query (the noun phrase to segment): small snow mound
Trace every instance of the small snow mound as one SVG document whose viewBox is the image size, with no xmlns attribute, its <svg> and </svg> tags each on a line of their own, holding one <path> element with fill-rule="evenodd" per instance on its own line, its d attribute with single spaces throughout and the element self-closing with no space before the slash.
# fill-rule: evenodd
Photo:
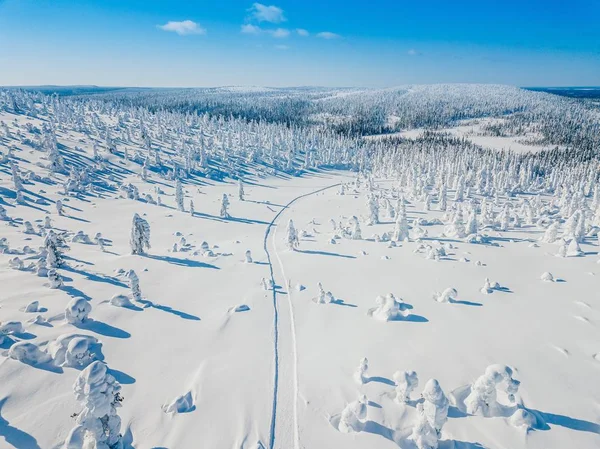
<svg viewBox="0 0 600 449">
<path fill-rule="evenodd" d="M 115 294 L 110 300 L 110 304 L 117 307 L 133 307 L 133 304 L 127 296 L 125 295 L 119 294 Z"/>
<path fill-rule="evenodd" d="M 41 351 L 37 345 L 30 342 L 23 341 L 13 344 L 10 348 L 8 354 L 9 357 L 20 362 L 33 365 L 48 362 L 50 358 L 45 352 Z"/>
<path fill-rule="evenodd" d="M 306 287 L 305 286 L 301 284 L 297 284 L 295 288 L 296 290 L 296 291 L 300 292 L 306 289 Z"/>
<path fill-rule="evenodd" d="M 552 274 L 548 272 L 544 272 L 541 276 L 541 280 L 544 281 L 549 282 L 553 282 L 554 280 L 554 278 Z"/>
<path fill-rule="evenodd" d="M 187 392 L 186 394 L 177 397 L 172 401 L 168 404 L 163 407 L 164 413 L 175 415 L 173 414 L 186 413 L 195 410 L 194 399 L 191 392 Z"/>
<path fill-rule="evenodd" d="M 4 335 L 15 334 L 19 334 L 24 332 L 24 329 L 22 323 L 18 321 L 8 321 L 0 323 L 0 334 Z"/>
<path fill-rule="evenodd" d="M 243 304 L 236 306 L 233 308 L 232 309 L 233 312 L 243 312 L 251 310 L 249 309 L 251 308 L 247 305 Z"/>
<path fill-rule="evenodd" d="M 39 301 L 32 301 L 26 305 L 24 309 L 24 312 L 29 313 L 35 313 L 40 312 Z"/>
</svg>

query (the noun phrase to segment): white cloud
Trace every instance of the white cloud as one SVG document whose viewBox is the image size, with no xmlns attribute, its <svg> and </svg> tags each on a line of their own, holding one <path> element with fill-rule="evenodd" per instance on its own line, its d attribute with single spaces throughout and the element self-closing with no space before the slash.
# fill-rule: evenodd
<svg viewBox="0 0 600 449">
<path fill-rule="evenodd" d="M 278 7 L 273 5 L 269 6 L 264 5 L 260 3 L 254 3 L 252 7 L 249 10 L 251 14 L 251 17 L 260 22 L 264 22 L 279 23 L 283 22 L 287 20 L 285 17 L 282 9 Z"/>
<path fill-rule="evenodd" d="M 309 32 L 307 30 L 303 29 L 297 29 L 295 30 L 298 35 L 301 36 L 305 37 L 309 35 Z"/>
<path fill-rule="evenodd" d="M 335 33 L 326 31 L 325 32 L 321 32 L 316 35 L 317 37 L 325 39 L 336 39 L 341 37 L 341 36 Z"/>
<path fill-rule="evenodd" d="M 202 27 L 196 23 L 190 20 L 186 20 L 182 21 L 170 21 L 163 25 L 158 25 L 158 28 L 170 32 L 174 32 L 180 35 L 194 35 L 192 34 L 202 35 L 206 34 L 206 29 Z"/>
<path fill-rule="evenodd" d="M 275 48 L 279 50 L 288 50 L 290 47 L 286 45 L 275 45 Z"/>
<path fill-rule="evenodd" d="M 409 49 L 407 52 L 408 55 L 411 56 L 417 56 L 422 54 L 418 51 L 414 49 Z"/>
<path fill-rule="evenodd" d="M 278 29 L 270 31 L 269 31 L 272 36 L 276 38 L 286 38 L 290 35 L 290 31 L 286 29 L 282 28 L 278 28 Z"/>
<path fill-rule="evenodd" d="M 263 31 L 260 27 L 250 24 L 246 24 L 241 26 L 241 33 L 250 34 L 259 34 Z"/>
</svg>

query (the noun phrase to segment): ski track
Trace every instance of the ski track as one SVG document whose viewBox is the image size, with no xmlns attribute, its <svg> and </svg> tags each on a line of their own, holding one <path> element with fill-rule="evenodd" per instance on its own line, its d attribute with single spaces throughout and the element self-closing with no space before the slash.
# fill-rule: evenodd
<svg viewBox="0 0 600 449">
<path fill-rule="evenodd" d="M 283 318 L 289 320 L 286 326 L 281 326 L 279 305 L 277 299 L 278 292 L 271 255 L 268 246 L 268 240 L 271 230 L 275 227 L 272 237 L 273 252 L 277 258 L 283 282 L 282 287 L 288 284 L 281 259 L 276 249 L 277 221 L 280 217 L 292 204 L 301 199 L 340 185 L 340 182 L 296 197 L 283 206 L 268 225 L 265 234 L 263 244 L 266 255 L 273 287 L 274 329 L 274 364 L 273 397 L 269 445 L 270 449 L 300 449 L 299 438 L 297 401 L 298 395 L 297 357 L 296 338 L 293 305 L 291 299 L 291 290 L 288 286 L 286 306 L 288 307 L 289 315 Z M 280 390 L 280 379 L 285 380 L 287 388 Z M 288 345 L 284 350 L 280 350 L 280 346 Z M 290 397 L 290 391 L 294 393 Z"/>
</svg>

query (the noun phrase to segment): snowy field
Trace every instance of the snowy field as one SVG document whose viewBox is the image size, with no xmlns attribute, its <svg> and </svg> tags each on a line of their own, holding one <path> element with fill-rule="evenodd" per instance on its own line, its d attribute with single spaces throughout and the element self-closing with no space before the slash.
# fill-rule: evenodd
<svg viewBox="0 0 600 449">
<path fill-rule="evenodd" d="M 600 212 L 597 183 L 584 197 L 565 189 L 554 195 L 538 186 L 518 195 L 478 193 L 474 177 L 466 190 L 463 176 L 439 189 L 436 180 L 416 181 L 379 170 L 368 176 L 354 171 L 310 168 L 293 177 L 283 172 L 247 174 L 243 182 L 184 179 L 163 176 L 132 159 L 134 152 L 143 150 L 142 138 L 129 137 L 110 152 L 111 139 L 84 132 L 81 124 L 59 125 L 53 150 L 39 151 L 25 141 L 31 127 L 42 128 L 51 120 L 46 112 L 35 117 L 0 111 L 0 302 L 0 448 L 145 448 L 318 449 L 322 448 L 589 449 L 600 447 L 600 316 L 598 234 Z M 83 171 L 63 173 L 48 166 L 60 160 Z M 96 118 L 125 129 L 128 118 L 110 119 Z M 91 434 L 108 436 L 104 445 L 91 445 Z M 82 192 L 87 176 L 99 182 Z M 165 137 L 162 152 L 171 147 Z"/>
</svg>

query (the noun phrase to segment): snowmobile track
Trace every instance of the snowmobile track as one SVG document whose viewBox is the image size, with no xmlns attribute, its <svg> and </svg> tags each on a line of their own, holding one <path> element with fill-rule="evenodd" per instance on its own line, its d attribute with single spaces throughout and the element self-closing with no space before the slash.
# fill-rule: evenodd
<svg viewBox="0 0 600 449">
<path fill-rule="evenodd" d="M 289 322 L 287 326 L 282 326 L 280 314 L 280 306 L 277 301 L 278 294 L 285 294 L 285 291 L 278 291 L 268 241 L 271 231 L 275 227 L 272 240 L 273 251 L 278 260 L 283 282 L 281 286 L 287 285 L 282 263 L 276 248 L 276 238 L 277 221 L 283 213 L 292 205 L 299 200 L 340 185 L 339 182 L 296 197 L 281 208 L 266 228 L 263 244 L 267 259 L 272 285 L 274 316 L 274 362 L 273 399 L 269 443 L 269 449 L 299 449 L 298 421 L 297 410 L 297 398 L 298 394 L 296 340 L 294 319 L 290 293 L 288 288 L 286 305 L 289 309 Z M 290 382 L 294 395 L 290 397 L 290 392 L 280 390 L 280 379 Z M 286 350 L 282 350 L 282 340 L 286 340 Z M 288 356 L 292 358 L 291 362 L 287 361 Z M 279 404 L 284 401 L 288 402 L 284 405 Z M 282 358 L 286 358 L 284 363 L 282 365 Z M 280 335 L 284 337 L 280 341 Z"/>
</svg>

